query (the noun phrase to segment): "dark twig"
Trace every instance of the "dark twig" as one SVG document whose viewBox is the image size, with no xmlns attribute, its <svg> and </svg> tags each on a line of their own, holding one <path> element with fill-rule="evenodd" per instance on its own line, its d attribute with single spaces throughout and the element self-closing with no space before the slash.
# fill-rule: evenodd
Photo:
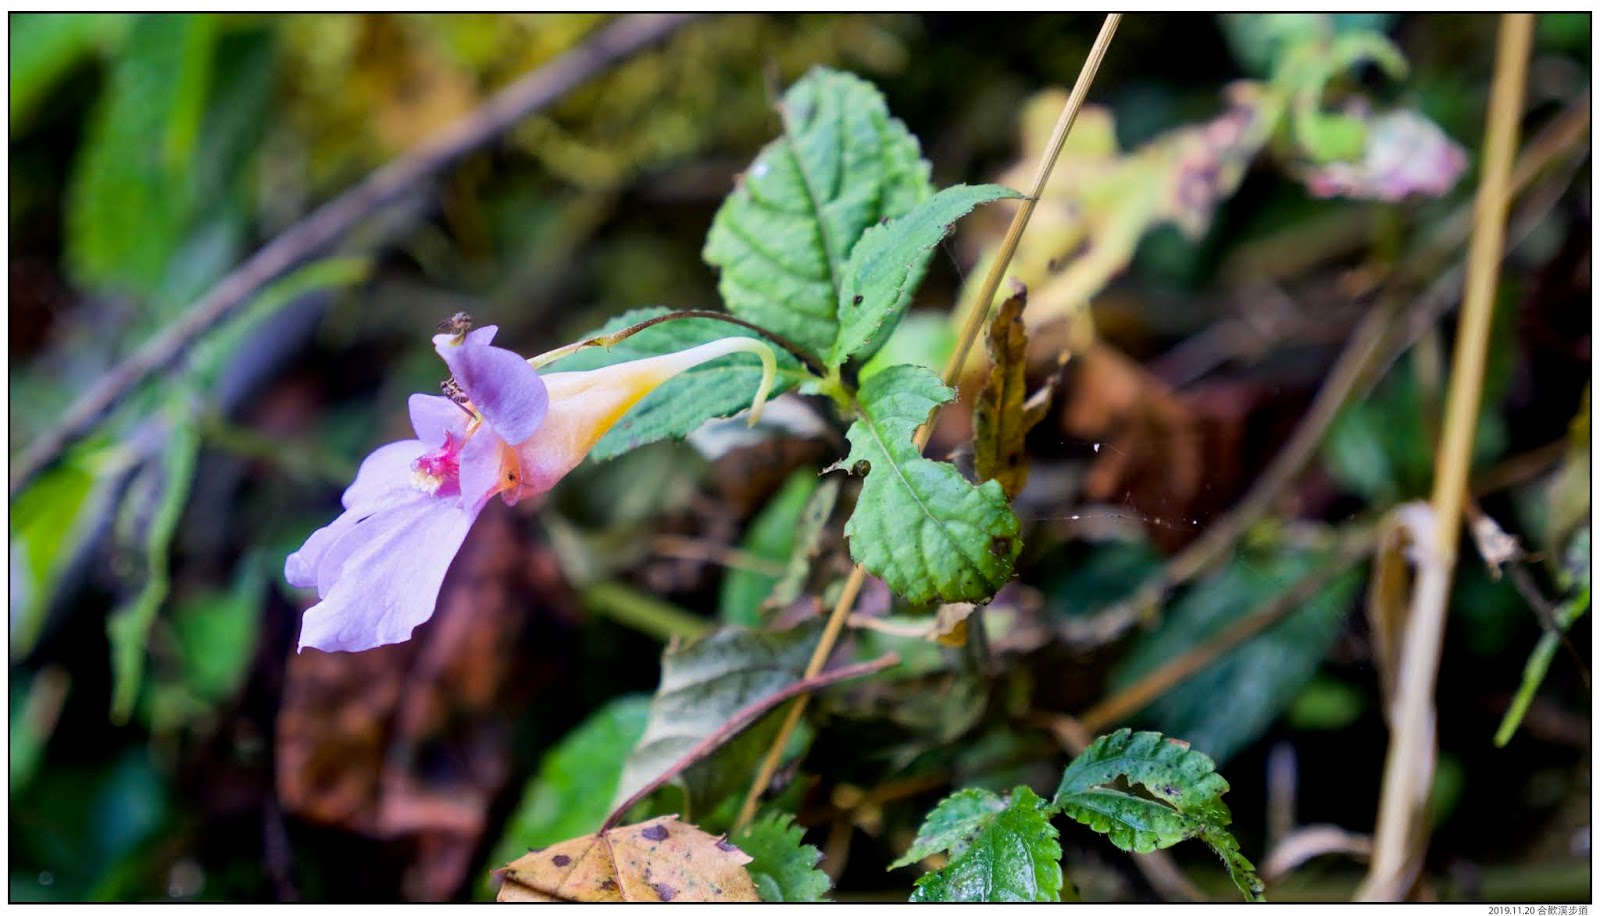
<svg viewBox="0 0 1600 916">
<path fill-rule="evenodd" d="M 144 380 L 172 364 L 207 331 L 230 316 L 264 286 L 326 249 L 371 215 L 473 151 L 489 143 L 530 114 L 548 106 L 605 69 L 666 38 L 693 16 L 677 15 L 634 15 L 622 18 L 586 42 L 515 82 L 427 145 L 391 162 L 275 238 L 224 278 L 174 322 L 104 376 L 66 410 L 58 424 L 35 440 L 14 462 L 9 490 L 13 495 L 99 423 L 102 418 Z"/>
<path fill-rule="evenodd" d="M 899 663 L 898 655 L 890 654 L 871 661 L 843 667 L 800 680 L 741 709 L 715 732 L 697 744 L 668 769 L 627 799 L 613 811 L 598 831 L 602 836 L 617 825 L 630 809 L 674 777 L 731 739 L 775 707 L 793 698 L 839 681 L 855 678 L 880 671 Z"/>
</svg>

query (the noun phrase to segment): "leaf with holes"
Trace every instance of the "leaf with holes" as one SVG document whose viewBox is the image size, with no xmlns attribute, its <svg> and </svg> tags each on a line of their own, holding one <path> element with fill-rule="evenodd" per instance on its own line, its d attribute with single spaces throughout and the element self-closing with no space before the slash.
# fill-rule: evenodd
<svg viewBox="0 0 1600 916">
<path fill-rule="evenodd" d="M 504 881 L 496 900 L 509 902 L 758 902 L 756 887 L 744 867 L 752 859 L 732 844 L 679 821 L 676 815 L 667 815 L 638 824 L 571 840 L 523 856 L 498 871 Z"/>
<path fill-rule="evenodd" d="M 1011 189 L 997 185 L 957 186 L 945 189 L 902 216 L 868 229 L 851 251 L 840 290 L 838 308 L 839 336 L 828 353 L 827 364 L 836 367 L 853 357 L 868 359 L 881 347 L 904 314 L 925 273 L 936 246 L 953 227 L 955 221 L 985 202 L 1022 196 Z"/>
<path fill-rule="evenodd" d="M 735 833 L 731 839 L 741 850 L 753 858 L 747 867 L 763 902 L 816 902 L 824 900 L 831 886 L 829 877 L 816 867 L 823 855 L 816 847 L 803 843 L 804 830 L 793 824 L 793 814 L 782 813 L 768 816 L 752 822 Z"/>
<path fill-rule="evenodd" d="M 896 365 L 874 376 L 862 386 L 858 399 L 860 417 L 846 434 L 853 448 L 839 466 L 867 474 L 847 529 L 852 557 L 910 603 L 984 601 L 991 597 L 1009 578 L 1020 547 L 1019 524 L 998 482 L 971 485 L 952 465 L 924 458 L 911 440 L 915 429 L 936 406 L 953 398 L 953 392 L 924 367 Z"/>
<path fill-rule="evenodd" d="M 1209 758 L 1182 742 L 1156 733 L 1122 729 L 1097 739 L 1067 767 L 1050 807 L 1107 836 L 1116 846 L 1127 851 L 1142 853 L 1169 847 L 1185 839 L 1199 838 L 1217 853 L 1247 900 L 1264 900 L 1262 883 L 1227 829 L 1232 814 L 1220 797 L 1230 788 Z"/>
<path fill-rule="evenodd" d="M 918 143 L 901 122 L 891 118 L 880 92 L 853 75 L 816 68 L 791 87 L 778 107 L 784 133 L 760 152 L 714 219 L 702 256 L 722 273 L 718 287 L 730 311 L 786 337 L 817 355 L 827 352 L 838 335 L 837 309 L 851 252 L 865 231 L 883 219 L 900 216 L 931 195 L 928 164 L 921 159 Z"/>
<path fill-rule="evenodd" d="M 734 415 L 749 407 L 762 379 L 762 364 L 754 355 L 739 353 L 723 356 L 678 374 L 639 401 L 605 434 L 590 453 L 595 460 L 607 460 L 658 440 L 683 438 L 709 420 Z M 594 369 L 622 362 L 677 352 L 716 340 L 735 336 L 759 339 L 759 335 L 735 325 L 711 319 L 689 318 L 667 321 L 644 330 L 608 348 L 585 349 L 552 363 L 546 374 Z M 806 376 L 792 356 L 773 346 L 779 369 L 769 396 L 776 396 Z M 670 312 L 665 307 L 633 310 L 615 318 L 589 336 L 611 333 Z"/>
<path fill-rule="evenodd" d="M 889 868 L 899 868 L 940 852 L 949 855 L 948 863 L 917 880 L 912 902 L 1051 902 L 1059 900 L 1062 891 L 1061 852 L 1056 829 L 1049 822 L 1051 812 L 1027 786 L 1018 786 L 1007 799 L 984 789 L 965 789 L 946 798 L 929 815 L 910 850 Z"/>
<path fill-rule="evenodd" d="M 714 733 L 743 708 L 799 680 L 818 637 L 821 623 L 812 623 L 775 633 L 730 627 L 663 653 L 660 685 L 651 703 L 649 721 L 627 761 L 614 800 L 621 802 L 670 768 L 698 743 Z M 777 721 L 770 715 L 677 777 L 695 811 L 710 811 L 718 800 L 747 787 L 753 766 L 772 739 Z"/>
<path fill-rule="evenodd" d="M 997 311 L 991 324 L 987 341 L 991 370 L 974 406 L 974 460 L 979 480 L 998 480 L 1009 498 L 1015 498 L 1026 483 L 1028 469 L 1025 442 L 1029 430 L 1043 419 L 1047 412 L 1054 388 L 1054 377 L 1036 399 L 1028 399 L 1026 391 L 1026 375 L 1028 336 L 1021 316 L 1026 303 L 1026 291 L 1019 286 Z"/>
</svg>

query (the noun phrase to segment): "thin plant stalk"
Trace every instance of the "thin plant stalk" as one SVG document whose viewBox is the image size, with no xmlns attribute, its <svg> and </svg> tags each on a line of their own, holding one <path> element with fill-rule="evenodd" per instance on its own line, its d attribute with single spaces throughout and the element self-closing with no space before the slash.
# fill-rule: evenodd
<svg viewBox="0 0 1600 916">
<path fill-rule="evenodd" d="M 1487 123 L 1483 170 L 1478 192 L 1461 323 L 1457 334 L 1440 448 L 1437 454 L 1431 503 L 1436 528 L 1418 569 L 1398 672 L 1400 688 L 1391 725 L 1391 739 L 1384 771 L 1371 868 L 1356 897 L 1363 900 L 1399 900 L 1406 894 L 1426 845 L 1425 808 L 1435 753 L 1435 689 L 1447 606 L 1482 391 L 1482 383 L 1504 237 L 1510 175 L 1524 93 L 1534 17 L 1525 13 L 1502 15 Z"/>
<path fill-rule="evenodd" d="M 1108 14 L 1079 74 L 1039 166 L 1032 188 L 1013 218 L 995 262 L 986 277 L 978 301 L 961 332 L 958 344 L 943 374 L 946 385 L 953 384 L 989 313 L 996 291 L 1035 206 L 1045 187 L 1050 173 L 1120 21 L 1121 14 Z M 790 708 L 777 735 L 762 762 L 736 820 L 735 830 L 753 819 L 759 801 L 775 773 L 782 754 L 807 705 L 809 695 L 802 695 Z M 804 674 L 808 678 L 815 677 L 827 661 L 865 580 L 866 570 L 858 564 L 846 581 Z M 918 450 L 926 446 L 939 413 L 936 406 L 914 437 Z"/>
</svg>

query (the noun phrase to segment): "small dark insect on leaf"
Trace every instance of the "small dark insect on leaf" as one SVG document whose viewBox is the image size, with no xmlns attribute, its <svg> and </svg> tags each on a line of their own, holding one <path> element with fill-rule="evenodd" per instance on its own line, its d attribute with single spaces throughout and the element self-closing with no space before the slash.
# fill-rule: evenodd
<svg viewBox="0 0 1600 916">
<path fill-rule="evenodd" d="M 855 462 L 850 469 L 850 473 L 855 476 L 864 476 L 869 473 L 871 466 L 870 461 L 863 459 Z"/>
<path fill-rule="evenodd" d="M 863 295 L 858 294 L 854 296 L 852 300 L 852 304 L 859 305 L 863 303 L 864 299 Z"/>
</svg>

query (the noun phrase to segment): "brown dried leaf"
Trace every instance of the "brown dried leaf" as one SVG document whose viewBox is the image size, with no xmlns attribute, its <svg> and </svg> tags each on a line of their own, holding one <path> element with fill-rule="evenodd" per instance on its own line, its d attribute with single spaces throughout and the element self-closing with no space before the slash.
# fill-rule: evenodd
<svg viewBox="0 0 1600 916">
<path fill-rule="evenodd" d="M 1034 398 L 1027 398 L 1026 385 L 1028 338 L 1022 315 L 1026 302 L 1026 288 L 1014 282 L 1014 292 L 996 312 L 988 334 L 987 347 L 992 366 L 989 376 L 977 399 L 974 418 L 974 459 L 979 481 L 998 479 L 1008 498 L 1014 499 L 1026 483 L 1028 469 L 1025 443 L 1027 432 L 1047 414 L 1054 384 L 1053 380 Z"/>
<path fill-rule="evenodd" d="M 669 814 L 634 825 L 577 838 L 522 856 L 498 872 L 505 878 L 496 900 L 510 902 L 753 902 L 760 898 L 744 866 L 753 860 L 723 837 L 713 837 Z"/>
</svg>

